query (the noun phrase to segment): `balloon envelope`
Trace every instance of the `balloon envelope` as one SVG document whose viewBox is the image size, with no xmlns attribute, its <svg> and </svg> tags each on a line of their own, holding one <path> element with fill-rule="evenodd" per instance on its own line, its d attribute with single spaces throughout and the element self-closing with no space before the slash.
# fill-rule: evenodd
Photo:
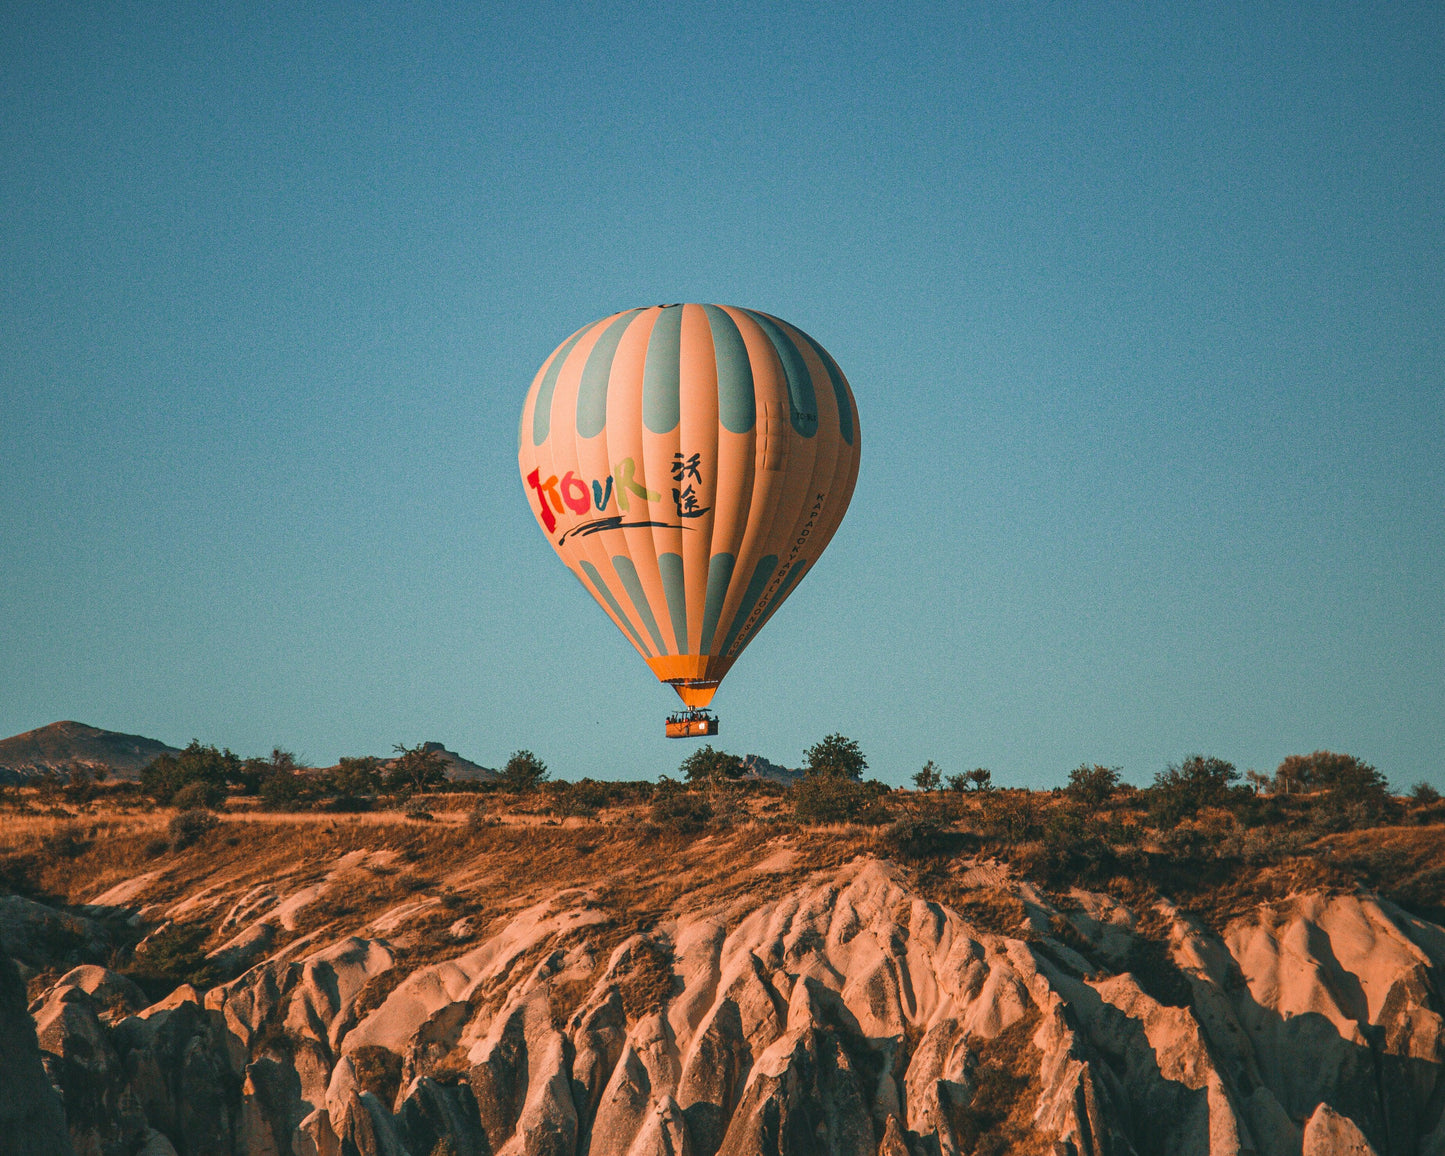
<svg viewBox="0 0 1445 1156">
<path fill-rule="evenodd" d="M 768 314 L 730 306 L 687 304 L 630 309 L 584 326 L 561 344 L 538 370 L 522 410 L 518 466 L 535 518 L 557 553 L 647 661 L 657 678 L 672 685 L 688 706 L 705 706 L 734 661 L 816 561 L 846 512 L 857 477 L 860 441 L 856 406 L 847 380 L 830 355 L 806 333 Z"/>
</svg>

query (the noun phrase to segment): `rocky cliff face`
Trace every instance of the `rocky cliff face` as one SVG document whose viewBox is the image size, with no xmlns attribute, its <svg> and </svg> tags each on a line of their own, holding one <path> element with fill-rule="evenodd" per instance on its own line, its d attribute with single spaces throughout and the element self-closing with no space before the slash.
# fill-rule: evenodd
<svg viewBox="0 0 1445 1156">
<path fill-rule="evenodd" d="M 1298 893 L 1213 930 L 1163 903 L 1141 906 L 1084 890 L 1047 897 L 990 862 L 953 864 L 942 893 L 891 862 L 866 855 L 794 878 L 788 848 L 765 845 L 730 867 L 736 885 L 700 899 L 685 892 L 635 927 L 622 926 L 606 887 L 561 889 L 487 920 L 431 921 L 433 949 L 419 956 L 407 922 L 439 900 L 418 894 L 348 927 L 344 917 L 307 932 L 297 918 L 359 872 L 386 870 L 386 852 L 354 851 L 305 888 L 214 885 L 159 907 L 140 903 L 146 880 L 112 887 L 90 914 L 162 922 L 208 913 L 228 939 L 211 954 L 249 969 L 204 991 L 184 984 L 154 1004 L 126 977 L 87 963 L 38 986 L 29 1010 L 50 1077 L 61 1095 L 77 1153 L 209 1153 L 555 1156 L 747 1156 L 770 1152 L 952 1156 L 963 1153 L 1191 1154 L 1445 1154 L 1444 931 L 1366 893 Z M 9 913 L 9 942 L 52 914 L 34 904 Z"/>
</svg>

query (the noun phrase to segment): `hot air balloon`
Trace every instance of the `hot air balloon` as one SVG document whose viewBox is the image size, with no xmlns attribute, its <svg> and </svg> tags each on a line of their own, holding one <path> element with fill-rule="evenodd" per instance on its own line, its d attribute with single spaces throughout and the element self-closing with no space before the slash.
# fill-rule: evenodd
<svg viewBox="0 0 1445 1156">
<path fill-rule="evenodd" d="M 709 304 L 674 304 L 630 309 L 588 324 L 563 341 L 539 369 L 526 398 L 519 427 L 519 470 L 534 517 L 559 556 L 647 662 L 658 679 L 673 687 L 687 708 L 669 718 L 664 732 L 673 737 L 717 733 L 717 719 L 707 707 L 734 662 L 817 560 L 842 520 L 857 480 L 860 444 L 858 414 L 848 382 L 832 357 L 802 330 L 760 311 Z"/>
</svg>

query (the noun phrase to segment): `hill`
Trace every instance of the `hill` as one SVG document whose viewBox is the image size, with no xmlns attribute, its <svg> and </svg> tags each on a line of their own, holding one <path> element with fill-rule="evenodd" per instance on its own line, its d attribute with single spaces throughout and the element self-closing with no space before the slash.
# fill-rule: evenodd
<svg viewBox="0 0 1445 1156">
<path fill-rule="evenodd" d="M 0 782 L 15 782 L 49 771 L 63 773 L 76 763 L 92 768 L 105 767 L 113 778 L 137 779 L 142 768 L 162 753 L 177 754 L 178 749 L 148 737 L 105 730 L 74 721 L 66 720 L 0 740 Z"/>
</svg>

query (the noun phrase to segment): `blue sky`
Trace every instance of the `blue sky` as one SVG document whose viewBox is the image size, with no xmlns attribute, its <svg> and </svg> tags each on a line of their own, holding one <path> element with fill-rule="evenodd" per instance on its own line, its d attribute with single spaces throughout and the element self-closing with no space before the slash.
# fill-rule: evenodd
<svg viewBox="0 0 1445 1156">
<path fill-rule="evenodd" d="M 0 734 L 68 718 L 181 743 L 194 736 L 252 755 L 283 745 L 318 763 L 432 739 L 490 766 L 525 746 L 567 778 L 673 774 L 687 747 L 660 737 L 674 700 L 563 568 L 534 526 L 515 466 L 515 420 L 531 377 L 552 348 L 581 324 L 631 305 L 694 299 L 762 308 L 810 331 L 848 372 L 860 410 L 864 458 L 852 509 L 824 559 L 738 663 L 717 699 L 724 748 L 796 765 L 807 745 L 833 730 L 858 738 L 879 778 L 900 784 L 930 757 L 948 773 L 988 765 L 1003 784 L 1054 785 L 1082 760 L 1117 765 L 1136 784 L 1196 750 L 1269 771 L 1287 754 L 1331 747 L 1374 761 L 1398 786 L 1445 776 L 1445 10 L 1438 5 L 654 5 L 134 6 L 5 3 L 0 60 Z"/>
</svg>

